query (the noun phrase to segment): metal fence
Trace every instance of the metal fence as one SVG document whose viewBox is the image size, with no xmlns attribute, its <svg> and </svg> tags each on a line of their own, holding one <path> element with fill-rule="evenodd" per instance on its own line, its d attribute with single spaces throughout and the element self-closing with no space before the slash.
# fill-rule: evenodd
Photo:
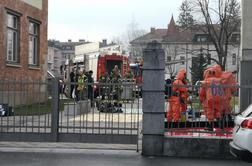
<svg viewBox="0 0 252 166">
<path fill-rule="evenodd" d="M 86 83 L 83 91 L 79 92 L 76 83 L 60 83 L 58 79 L 53 79 L 47 82 L 4 80 L 0 80 L 0 140 L 9 141 L 48 141 L 77 142 L 106 143 L 138 144 L 140 133 L 142 126 L 142 109 L 141 86 L 126 80 L 116 84 L 106 83 Z M 231 138 L 235 115 L 244 110 L 240 110 L 240 103 L 239 92 L 244 90 L 247 94 L 246 103 L 252 103 L 252 86 L 228 86 L 216 87 L 227 91 L 232 90 L 229 100 L 225 99 L 221 100 L 218 105 L 212 103 L 211 109 L 221 110 L 220 117 L 215 118 L 209 123 L 205 102 L 200 99 L 199 90 L 201 86 L 186 86 L 190 91 L 187 103 L 187 110 L 179 112 L 180 118 L 178 122 L 168 121 L 165 117 L 166 136 L 180 137 L 180 136 Z M 171 104 L 168 102 L 169 98 L 166 99 L 165 116 Z M 230 111 L 222 111 L 229 107 Z M 211 89 L 215 87 L 204 87 L 207 89 Z"/>
<path fill-rule="evenodd" d="M 105 136 L 104 141 L 114 143 L 118 142 L 123 143 L 137 143 L 138 141 L 139 132 L 142 119 L 142 111 L 141 106 L 142 100 L 138 94 L 140 90 L 134 82 L 124 81 L 120 83 L 86 83 L 83 90 L 78 90 L 78 85 L 74 83 L 65 84 L 65 87 L 59 101 L 64 101 L 64 111 L 59 116 L 59 132 L 69 136 L 76 134 L 81 134 L 84 136 L 90 136 L 85 138 L 88 141 L 95 142 L 100 140 L 101 136 Z"/>
<path fill-rule="evenodd" d="M 76 83 L 64 83 L 57 79 L 53 79 L 45 83 L 32 81 L 33 82 L 21 81 L 0 81 L 0 140 L 11 141 L 54 141 L 104 143 L 138 144 L 138 141 L 142 118 L 142 100 L 140 96 L 141 89 L 134 82 L 124 81 L 116 84 L 102 83 L 85 83 L 84 87 L 81 91 Z"/>
<path fill-rule="evenodd" d="M 175 103 L 173 103 L 171 97 L 167 97 L 165 110 L 166 114 L 165 124 L 166 130 L 165 135 L 175 137 L 213 137 L 224 138 L 228 139 L 232 138 L 232 133 L 234 125 L 234 119 L 236 115 L 245 110 L 240 110 L 240 103 L 239 92 L 242 90 L 248 93 L 247 103 L 252 103 L 252 97 L 251 99 L 252 90 L 252 86 L 180 86 L 183 87 L 187 87 L 189 91 L 187 100 L 185 102 L 187 106 L 187 109 L 182 111 L 181 110 L 177 110 L 179 117 L 178 121 L 167 119 L 168 112 L 171 110 L 171 105 Z M 208 94 L 202 94 L 202 89 L 204 88 L 206 92 L 220 93 L 215 90 L 221 91 L 220 94 L 214 94 L 217 96 L 212 96 L 213 99 L 209 99 L 212 97 Z M 173 87 L 171 85 L 167 85 L 169 90 Z"/>
<path fill-rule="evenodd" d="M 52 111 L 51 104 L 51 100 L 48 99 L 48 92 L 46 88 L 48 87 L 48 83 L 44 83 L 32 81 L 29 82 L 25 81 L 7 80 L 9 81 L 5 80 L 0 82 L 0 132 L 3 133 L 47 133 L 51 132 L 51 117 L 50 115 Z"/>
</svg>

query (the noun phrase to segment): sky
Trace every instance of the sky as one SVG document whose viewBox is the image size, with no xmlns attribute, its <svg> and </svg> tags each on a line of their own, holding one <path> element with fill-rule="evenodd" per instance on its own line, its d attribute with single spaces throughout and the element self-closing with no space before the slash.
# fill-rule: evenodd
<svg viewBox="0 0 252 166">
<path fill-rule="evenodd" d="M 67 41 L 68 39 L 72 39 L 72 41 L 77 41 L 80 39 L 84 39 L 87 41 L 101 41 L 102 39 L 106 39 L 110 40 L 114 38 L 123 36 L 126 32 L 130 24 L 133 22 L 137 23 L 137 28 L 146 30 L 148 33 L 151 27 L 160 28 L 166 28 L 171 18 L 172 14 L 174 15 L 174 19 L 177 20 L 179 13 L 179 8 L 183 0 L 49 0 L 48 32 L 48 39 L 54 39 L 62 41 Z"/>
</svg>

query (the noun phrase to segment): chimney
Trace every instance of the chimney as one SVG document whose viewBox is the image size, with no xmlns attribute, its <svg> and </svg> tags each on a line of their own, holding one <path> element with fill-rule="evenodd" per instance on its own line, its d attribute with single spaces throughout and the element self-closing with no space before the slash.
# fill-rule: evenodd
<svg viewBox="0 0 252 166">
<path fill-rule="evenodd" d="M 151 27 L 150 30 L 151 33 L 154 33 L 155 32 L 155 28 L 153 27 Z"/>
<path fill-rule="evenodd" d="M 73 41 L 70 39 L 68 39 L 68 42 L 71 43 Z"/>
<path fill-rule="evenodd" d="M 107 39 L 103 39 L 102 41 L 102 45 L 105 46 L 107 46 Z"/>
</svg>

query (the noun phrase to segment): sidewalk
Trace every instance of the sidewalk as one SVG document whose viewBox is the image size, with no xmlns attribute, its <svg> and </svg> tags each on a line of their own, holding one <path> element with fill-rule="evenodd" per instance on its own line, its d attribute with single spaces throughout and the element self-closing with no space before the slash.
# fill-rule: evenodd
<svg viewBox="0 0 252 166">
<path fill-rule="evenodd" d="M 144 157 L 134 151 L 124 150 L 106 150 L 84 149 L 79 149 L 72 151 L 69 149 L 61 149 L 60 151 L 48 148 L 52 151 L 38 152 L 34 151 L 28 152 L 17 152 L 18 148 L 17 148 L 11 152 L 4 151 L 0 151 L 0 165 L 3 166 L 169 166 L 219 166 L 249 166 L 250 164 L 235 160 L 198 159 L 193 158 L 155 157 Z"/>
<path fill-rule="evenodd" d="M 47 152 L 54 153 L 60 153 L 64 152 L 71 153 L 82 153 L 88 149 L 97 150 L 97 149 L 102 150 L 126 150 L 134 152 L 136 152 L 137 146 L 137 145 L 117 144 L 100 144 L 80 143 L 62 143 L 56 142 L 58 143 L 50 142 L 0 142 L 0 152 L 36 152 L 41 153 L 39 152 L 45 153 L 49 153 Z"/>
</svg>

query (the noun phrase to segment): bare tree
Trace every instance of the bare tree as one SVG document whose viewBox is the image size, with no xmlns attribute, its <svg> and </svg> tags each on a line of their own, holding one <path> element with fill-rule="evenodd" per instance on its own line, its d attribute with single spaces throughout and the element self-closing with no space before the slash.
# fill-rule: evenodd
<svg viewBox="0 0 252 166">
<path fill-rule="evenodd" d="M 230 39 L 233 33 L 233 32 L 237 32 L 238 28 L 240 25 L 240 5 L 238 1 L 236 0 L 218 0 L 214 1 L 206 0 L 192 0 L 194 4 L 194 9 L 195 13 L 200 14 L 202 17 L 202 21 L 198 22 L 199 25 L 204 25 L 202 29 L 206 33 L 209 35 L 210 40 L 213 44 L 215 47 L 218 57 L 218 59 L 211 57 L 211 59 L 221 66 L 223 70 L 225 70 L 226 62 L 227 62 L 228 50 L 230 43 Z"/>
<path fill-rule="evenodd" d="M 112 43 L 119 44 L 119 45 L 123 44 L 123 42 L 120 36 L 113 36 L 111 40 Z"/>
<path fill-rule="evenodd" d="M 123 36 L 124 41 L 123 42 L 128 51 L 131 52 L 131 56 L 134 60 L 137 57 L 141 56 L 139 55 L 138 54 L 142 54 L 142 49 L 139 49 L 138 47 L 137 51 L 135 47 L 134 51 L 132 47 L 134 47 L 129 43 L 132 41 L 146 34 L 147 32 L 143 29 L 139 28 L 138 24 L 133 18 L 130 24 L 128 24 L 128 26 L 124 35 Z M 136 54 L 138 55 L 134 55 L 132 54 Z M 142 47 L 142 46 L 143 45 L 139 46 Z"/>
<path fill-rule="evenodd" d="M 139 37 L 144 35 L 145 33 L 146 35 L 146 31 L 140 28 L 139 27 L 137 22 L 133 19 L 129 25 L 128 26 L 127 31 L 126 29 L 126 33 L 125 36 L 126 34 L 126 39 L 128 43 L 133 40 Z"/>
</svg>

